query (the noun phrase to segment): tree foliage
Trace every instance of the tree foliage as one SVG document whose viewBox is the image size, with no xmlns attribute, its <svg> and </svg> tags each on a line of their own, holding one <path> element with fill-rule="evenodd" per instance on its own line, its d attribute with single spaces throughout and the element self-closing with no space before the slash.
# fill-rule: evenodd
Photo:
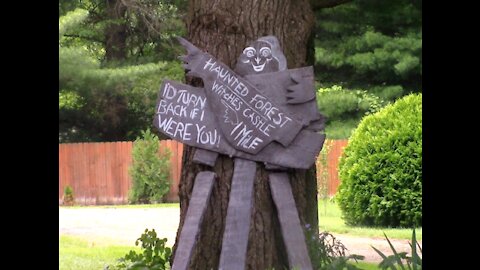
<svg viewBox="0 0 480 270">
<path fill-rule="evenodd" d="M 134 140 L 142 130 L 151 127 L 158 90 L 162 80 L 166 78 L 177 80 L 183 80 L 183 71 L 179 62 L 173 59 L 175 47 L 168 44 L 173 36 L 183 31 L 179 24 L 171 21 L 179 20 L 175 6 L 157 1 L 76 1 L 60 4 L 60 13 L 64 15 L 59 18 L 59 87 L 59 142 Z M 123 60 L 107 60 L 106 55 L 109 35 L 108 26 L 114 23 L 128 25 L 126 44 L 128 53 Z M 107 2 L 115 2 L 116 6 L 124 5 L 128 11 L 124 18 L 112 21 L 107 15 L 108 7 Z M 172 55 L 168 58 L 158 54 L 157 50 L 163 50 L 166 55 Z M 150 26 L 143 25 L 150 20 L 155 20 Z M 137 14 L 142 10 L 147 13 Z M 138 42 L 141 38 L 143 43 Z M 71 11 L 67 10 L 77 7 Z"/>
<path fill-rule="evenodd" d="M 186 14 L 187 0 L 63 0 L 59 2 L 60 66 L 60 140 L 65 142 L 72 141 L 93 141 L 134 140 L 140 131 L 150 127 L 159 85 L 164 78 L 183 80 L 183 72 L 176 57 L 184 52 L 172 38 L 179 35 L 184 37 L 187 33 L 181 18 Z M 358 104 L 358 93 L 363 92 L 379 98 L 379 107 L 383 106 L 411 92 L 420 92 L 422 87 L 422 1 L 394 0 L 390 1 L 370 0 L 347 1 L 337 0 L 333 1 L 312 1 L 312 6 L 316 8 L 315 53 L 310 56 L 315 59 L 315 70 L 319 88 L 342 87 L 342 91 L 320 95 L 321 111 L 328 116 L 326 129 L 328 138 L 348 138 L 366 112 L 364 108 L 365 102 Z M 330 115 L 332 107 L 339 112 Z"/>
<path fill-rule="evenodd" d="M 386 102 L 377 96 L 366 91 L 362 90 L 350 90 L 334 84 L 332 87 L 318 89 L 317 94 L 317 100 L 318 106 L 321 111 L 327 118 L 326 134 L 329 139 L 340 139 L 350 137 L 353 130 L 358 124 L 362 117 L 376 112 L 384 106 Z"/>
<path fill-rule="evenodd" d="M 411 1 L 403 0 L 382 1 L 378 0 L 358 0 L 331 8 L 317 10 L 317 18 L 315 44 L 316 75 L 322 87 L 341 86 L 347 90 L 356 90 L 360 89 L 377 96 L 384 101 L 384 105 L 412 92 L 420 92 L 422 88 L 422 0 Z M 338 134 L 342 136 L 348 136 L 359 121 L 357 112 L 352 112 L 340 118 L 332 117 L 327 125 L 327 129 L 339 130 Z M 346 106 L 338 102 L 337 106 Z"/>
</svg>

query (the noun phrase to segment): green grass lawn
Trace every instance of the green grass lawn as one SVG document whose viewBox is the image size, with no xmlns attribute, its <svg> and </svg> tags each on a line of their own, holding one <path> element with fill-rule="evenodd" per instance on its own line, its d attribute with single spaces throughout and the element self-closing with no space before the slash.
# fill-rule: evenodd
<svg viewBox="0 0 480 270">
<path fill-rule="evenodd" d="M 106 265 L 114 263 L 117 259 L 124 256 L 128 251 L 133 250 L 141 251 L 138 247 L 111 245 L 96 245 L 79 237 L 61 235 L 59 243 L 59 270 L 93 270 L 95 269 L 102 270 Z"/>
<path fill-rule="evenodd" d="M 318 206 L 319 216 L 319 226 L 321 231 L 327 231 L 333 233 L 347 234 L 353 236 L 366 237 L 385 238 L 383 234 L 385 232 L 388 238 L 393 239 L 411 239 L 412 235 L 412 228 L 380 228 L 358 227 L 349 226 L 343 221 L 341 211 L 337 204 L 329 200 L 319 200 Z M 422 240 L 422 228 L 420 227 L 415 229 L 417 240 Z"/>
<path fill-rule="evenodd" d="M 360 261 L 354 265 L 358 267 L 359 268 L 365 270 L 375 270 L 382 269 L 378 267 L 378 263 L 372 263 L 362 262 Z"/>
<path fill-rule="evenodd" d="M 136 250 L 137 254 L 141 250 L 136 247 L 112 245 L 96 245 L 81 238 L 82 237 L 72 236 L 61 235 L 60 240 L 59 270 L 102 270 L 106 265 L 113 264 L 118 258 L 122 257 L 131 250 Z M 363 262 L 359 261 L 356 265 L 360 268 L 366 270 L 378 270 L 377 264 Z"/>
</svg>

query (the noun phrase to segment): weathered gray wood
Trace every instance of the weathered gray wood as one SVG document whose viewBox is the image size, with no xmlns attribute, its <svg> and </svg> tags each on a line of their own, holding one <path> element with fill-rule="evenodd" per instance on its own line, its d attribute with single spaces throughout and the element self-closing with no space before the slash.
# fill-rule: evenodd
<svg viewBox="0 0 480 270">
<path fill-rule="evenodd" d="M 165 80 L 162 84 L 157 103 L 156 112 L 153 124 L 162 132 L 173 139 L 180 141 L 188 145 L 212 151 L 231 156 L 240 157 L 246 159 L 270 163 L 269 164 L 291 168 L 307 169 L 313 165 L 325 139 L 325 134 L 319 134 L 312 130 L 302 129 L 287 148 L 274 141 L 269 144 L 255 155 L 240 151 L 231 146 L 219 128 L 213 113 L 208 105 L 204 89 L 191 86 L 168 80 Z"/>
<path fill-rule="evenodd" d="M 207 171 L 203 171 L 196 176 L 194 185 L 186 216 L 179 239 L 179 244 L 176 251 L 173 264 L 171 270 L 185 270 L 188 268 L 193 249 L 198 237 L 199 232 L 212 190 L 215 177 L 215 173 Z"/>
<path fill-rule="evenodd" d="M 255 162 L 239 158 L 234 158 L 234 171 L 227 212 L 225 230 L 223 236 L 222 248 L 219 265 L 219 270 L 245 270 L 245 261 L 248 242 L 248 238 L 251 216 L 251 211 L 253 200 L 252 196 L 253 192 L 254 181 L 256 173 L 256 164 Z"/>
<path fill-rule="evenodd" d="M 195 151 L 193 159 L 194 162 L 200 164 L 207 165 L 211 167 L 213 167 L 215 164 L 216 160 L 218 156 L 218 153 L 216 152 L 211 151 L 199 148 L 198 147 Z"/>
<path fill-rule="evenodd" d="M 276 103 L 298 120 L 302 119 L 304 121 L 310 124 L 311 122 L 323 119 L 323 117 L 319 112 L 317 103 L 315 97 L 316 92 L 313 83 L 314 79 L 313 68 L 312 66 L 293 69 L 288 69 L 288 70 L 265 74 L 258 74 L 246 75 L 245 78 L 253 84 L 263 94 Z"/>
<path fill-rule="evenodd" d="M 276 141 L 286 147 L 292 142 L 300 130 L 309 123 L 297 117 L 294 117 L 273 101 L 265 96 L 248 81 L 237 74 L 224 64 L 206 52 L 202 52 L 187 40 L 179 38 L 180 42 L 187 50 L 188 54 L 181 58 L 185 63 L 184 68 L 189 70 L 188 75 L 202 78 L 206 96 L 211 109 L 225 138 L 235 149 L 252 154 L 256 154 L 272 141 Z"/>
<path fill-rule="evenodd" d="M 285 171 L 289 169 L 285 167 L 284 167 L 271 164 L 267 163 L 265 163 L 265 169 L 268 170 L 281 171 Z"/>
<path fill-rule="evenodd" d="M 288 256 L 289 265 L 292 270 L 295 267 L 301 270 L 309 270 L 313 269 L 310 260 L 306 244 L 304 232 L 301 225 L 288 176 L 288 173 L 269 173 L 269 183 L 273 200 L 277 209 L 281 229 Z"/>
</svg>

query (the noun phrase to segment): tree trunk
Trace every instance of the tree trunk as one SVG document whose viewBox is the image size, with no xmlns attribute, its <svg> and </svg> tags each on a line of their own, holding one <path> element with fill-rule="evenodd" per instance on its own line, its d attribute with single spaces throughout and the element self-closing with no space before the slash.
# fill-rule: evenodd
<svg viewBox="0 0 480 270">
<path fill-rule="evenodd" d="M 118 60 L 122 60 L 126 58 L 126 41 L 127 35 L 125 22 L 122 21 L 126 13 L 126 7 L 118 0 L 108 0 L 106 10 L 107 16 L 110 21 L 105 31 L 105 50 L 106 55 L 105 56 L 107 61 Z"/>
<path fill-rule="evenodd" d="M 308 45 L 312 45 L 310 38 L 314 23 L 314 16 L 308 0 L 248 1 L 222 0 L 224 1 L 190 0 L 187 19 L 188 40 L 201 49 L 205 50 L 233 69 L 237 59 L 248 44 L 261 36 L 274 35 L 278 38 L 287 59 L 288 68 L 307 66 Z M 176 240 L 178 241 L 188 207 L 195 177 L 200 171 L 213 170 L 218 176 L 214 185 L 211 199 L 201 229 L 200 235 L 191 260 L 189 269 L 209 270 L 218 268 L 233 171 L 233 160 L 226 156 L 220 155 L 213 169 L 203 165 L 197 165 L 191 161 L 196 148 L 185 146 L 179 192 L 181 217 Z M 246 269 L 261 270 L 270 268 L 283 269 L 289 265 L 279 226 L 276 210 L 273 203 L 268 182 L 268 173 L 262 163 L 257 164 L 249 238 Z M 293 192 L 302 225 L 309 224 L 318 230 L 317 192 L 315 166 L 308 170 L 291 170 L 289 174 Z M 174 245 L 174 253 L 177 246 L 178 242 Z"/>
</svg>

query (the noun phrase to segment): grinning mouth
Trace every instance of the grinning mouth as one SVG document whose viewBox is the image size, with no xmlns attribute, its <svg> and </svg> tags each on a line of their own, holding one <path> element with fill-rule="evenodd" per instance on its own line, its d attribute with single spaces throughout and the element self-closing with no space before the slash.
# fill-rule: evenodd
<svg viewBox="0 0 480 270">
<path fill-rule="evenodd" d="M 255 65 L 252 63 L 253 68 L 255 72 L 259 72 L 263 70 L 266 63 L 265 61 L 262 65 Z"/>
</svg>

